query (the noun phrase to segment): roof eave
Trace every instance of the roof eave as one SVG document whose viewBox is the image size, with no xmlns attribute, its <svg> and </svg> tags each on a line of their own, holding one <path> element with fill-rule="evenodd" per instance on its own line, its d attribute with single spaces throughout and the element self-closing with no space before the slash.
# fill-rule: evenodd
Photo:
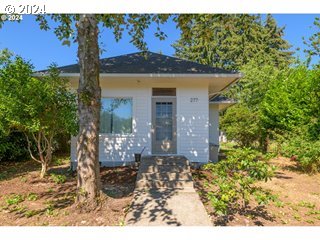
<svg viewBox="0 0 320 240">
<path fill-rule="evenodd" d="M 181 77 L 200 78 L 240 78 L 244 75 L 241 73 L 215 73 L 203 74 L 191 73 L 177 74 L 157 73 L 147 73 L 143 74 L 131 73 L 100 73 L 100 77 L 119 77 L 134 78 L 139 77 L 144 78 L 142 77 L 149 78 L 162 78 L 160 77 L 169 78 Z M 80 77 L 80 73 L 60 73 L 60 77 Z M 38 77 L 46 76 L 48 74 L 46 73 L 34 73 L 33 76 Z"/>
</svg>

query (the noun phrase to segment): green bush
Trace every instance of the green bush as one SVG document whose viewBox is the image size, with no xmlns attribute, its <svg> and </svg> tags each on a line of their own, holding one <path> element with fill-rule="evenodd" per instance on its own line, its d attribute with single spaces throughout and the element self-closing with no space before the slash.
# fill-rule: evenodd
<svg viewBox="0 0 320 240">
<path fill-rule="evenodd" d="M 27 142 L 23 133 L 14 131 L 8 134 L 5 134 L 0 131 L 0 161 L 17 161 L 29 158 L 29 153 L 27 149 Z"/>
<path fill-rule="evenodd" d="M 269 165 L 258 152 L 248 148 L 242 149 L 235 149 L 230 152 L 225 160 L 223 160 L 217 163 L 208 163 L 204 168 L 211 171 L 214 179 L 206 185 L 210 188 L 207 196 L 215 210 L 215 213 L 219 215 L 226 215 L 235 210 L 246 209 L 252 196 L 256 200 L 258 204 L 267 204 L 270 200 L 274 200 L 275 196 L 264 190 L 254 185 L 257 181 L 269 181 L 274 174 L 275 167 Z"/>
<path fill-rule="evenodd" d="M 222 116 L 220 124 L 221 129 L 225 131 L 228 139 L 236 141 L 240 146 L 246 147 L 250 147 L 254 145 L 260 138 L 259 118 L 258 114 L 254 112 L 244 105 L 239 104 L 229 108 L 226 112 L 224 116 Z"/>
<path fill-rule="evenodd" d="M 281 146 L 281 154 L 284 156 L 289 157 L 297 162 L 298 167 L 304 172 L 312 174 L 320 172 L 320 141 L 313 141 L 307 140 L 302 136 L 297 136 L 288 138 L 288 140 L 283 142 Z"/>
</svg>

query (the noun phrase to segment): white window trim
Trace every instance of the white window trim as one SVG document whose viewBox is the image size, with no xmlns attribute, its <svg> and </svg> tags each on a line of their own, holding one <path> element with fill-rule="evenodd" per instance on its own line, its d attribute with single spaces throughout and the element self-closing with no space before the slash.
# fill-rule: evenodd
<svg viewBox="0 0 320 240">
<path fill-rule="evenodd" d="M 131 133 L 122 133 L 124 134 L 118 133 L 103 133 L 99 131 L 99 137 L 108 137 L 112 138 L 123 137 L 132 137 L 134 136 L 133 127 L 133 113 L 134 109 L 133 102 L 133 97 L 131 96 L 124 96 L 126 97 L 118 96 L 101 96 L 101 100 L 104 99 L 110 98 L 113 99 L 131 99 L 132 108 L 131 111 Z"/>
</svg>

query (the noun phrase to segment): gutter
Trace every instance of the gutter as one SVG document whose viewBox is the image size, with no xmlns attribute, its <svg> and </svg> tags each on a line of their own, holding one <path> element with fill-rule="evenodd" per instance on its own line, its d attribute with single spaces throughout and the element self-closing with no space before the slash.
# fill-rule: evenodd
<svg viewBox="0 0 320 240">
<path fill-rule="evenodd" d="M 176 74 L 156 73 L 138 74 L 132 73 L 100 73 L 100 77 L 113 77 L 134 78 L 180 78 L 178 77 L 185 78 L 220 78 L 218 77 L 227 78 L 231 78 L 233 77 L 237 79 L 241 78 L 244 75 L 241 73 L 226 73 L 206 74 L 191 74 L 193 73 L 187 74 L 189 73 L 183 74 Z M 80 73 L 60 73 L 60 77 L 80 77 Z M 32 74 L 33 76 L 38 77 L 46 76 L 48 74 L 44 73 L 37 73 L 37 72 Z"/>
<path fill-rule="evenodd" d="M 240 80 L 244 75 L 245 74 L 239 73 L 238 76 L 239 77 L 237 77 L 231 82 L 219 91 L 214 93 L 209 93 L 209 101 L 215 97 L 220 94 L 228 88 L 233 84 Z"/>
</svg>

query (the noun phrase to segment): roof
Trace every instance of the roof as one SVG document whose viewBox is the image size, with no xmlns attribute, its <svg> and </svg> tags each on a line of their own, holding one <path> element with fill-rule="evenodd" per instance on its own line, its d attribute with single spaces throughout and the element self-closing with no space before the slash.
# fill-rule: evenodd
<svg viewBox="0 0 320 240">
<path fill-rule="evenodd" d="M 233 99 L 226 97 L 222 95 L 217 95 L 210 99 L 209 104 L 213 104 L 218 106 L 219 111 L 225 110 L 227 108 L 237 103 L 237 101 Z"/>
<path fill-rule="evenodd" d="M 101 59 L 100 62 L 100 73 L 109 74 L 234 74 L 238 72 L 229 71 L 219 68 L 212 67 L 208 65 L 205 65 L 194 62 L 173 57 L 147 51 L 148 52 L 140 52 L 113 57 Z M 79 73 L 79 64 L 74 64 L 70 65 L 64 66 L 57 68 L 63 73 Z M 41 70 L 43 71 L 38 71 L 38 73 L 44 73 L 48 70 Z"/>
<path fill-rule="evenodd" d="M 235 100 L 222 95 L 218 95 L 210 99 L 210 103 L 236 103 L 237 101 Z"/>
</svg>

